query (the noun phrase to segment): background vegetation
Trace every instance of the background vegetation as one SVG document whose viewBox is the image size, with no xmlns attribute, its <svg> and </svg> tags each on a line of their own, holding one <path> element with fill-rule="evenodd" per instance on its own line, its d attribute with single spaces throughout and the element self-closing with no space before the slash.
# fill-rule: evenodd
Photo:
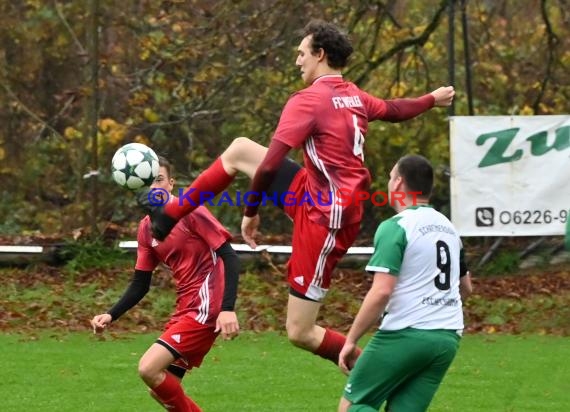
<svg viewBox="0 0 570 412">
<path fill-rule="evenodd" d="M 296 32 L 312 17 L 326 18 L 347 29 L 357 49 L 345 76 L 360 86 L 384 98 L 421 95 L 453 80 L 457 90 L 456 115 L 470 115 L 466 90 L 466 68 L 472 71 L 473 113 L 483 115 L 567 113 L 570 90 L 570 8 L 567 0 L 425 0 L 348 1 L 250 0 L 124 0 L 57 1 L 23 0 L 0 3 L 0 234 L 71 234 L 74 229 L 90 227 L 100 233 L 114 223 L 125 225 L 139 217 L 132 197 L 112 183 L 109 172 L 110 157 L 120 145 L 133 141 L 146 143 L 172 159 L 184 184 L 209 164 L 235 136 L 245 135 L 267 144 L 288 95 L 303 86 L 294 61 L 299 38 Z M 384 189 L 389 168 L 400 155 L 414 151 L 430 157 L 437 169 L 437 193 L 433 201 L 444 211 L 449 211 L 448 161 L 449 152 L 446 110 L 439 109 L 400 125 L 374 123 L 367 137 L 367 162 L 374 177 L 373 189 Z M 362 236 L 369 237 L 377 221 L 389 212 L 386 208 L 369 209 Z M 225 224 L 237 231 L 240 214 L 223 208 L 214 208 Z M 263 214 L 274 223 L 264 229 L 280 233 L 287 223 L 270 209 Z M 455 6 L 455 47 L 450 49 L 450 8 Z M 464 7 L 467 32 L 461 27 L 462 8 Z M 245 189 L 246 181 L 242 178 L 233 189 Z M 469 51 L 470 61 L 465 65 L 465 44 Z M 450 73 L 450 56 L 455 69 Z"/>
<path fill-rule="evenodd" d="M 65 332 L 90 330 L 89 320 L 96 314 L 107 311 L 121 296 L 132 276 L 135 255 L 106 246 L 89 243 L 64 249 L 74 256 L 63 265 L 36 264 L 19 267 L 0 267 L 4 287 L 0 289 L 0 333 L 22 333 L 29 337 L 41 335 L 46 330 Z M 484 266 L 474 279 L 474 293 L 464 305 L 466 332 L 490 334 L 502 333 L 570 336 L 570 274 L 568 264 L 541 266 L 508 274 L 508 268 L 497 266 L 498 259 Z M 266 258 L 243 259 L 243 269 L 240 280 L 236 310 L 242 329 L 257 332 L 284 331 L 288 293 L 285 263 Z M 364 262 L 356 264 L 344 261 L 333 277 L 331 289 L 320 313 L 319 324 L 347 332 L 371 283 L 371 278 L 363 270 Z M 173 280 L 169 270 L 161 264 L 154 273 L 151 290 L 146 297 L 113 325 L 113 332 L 135 331 L 140 332 L 160 331 L 174 308 L 175 297 Z M 489 270 L 496 276 L 484 275 Z"/>
</svg>

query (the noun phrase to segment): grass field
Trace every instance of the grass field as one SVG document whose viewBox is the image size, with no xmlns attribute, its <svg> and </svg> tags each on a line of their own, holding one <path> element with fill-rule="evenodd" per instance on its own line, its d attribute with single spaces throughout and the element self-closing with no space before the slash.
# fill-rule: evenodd
<svg viewBox="0 0 570 412">
<path fill-rule="evenodd" d="M 86 332 L 67 335 L 45 333 L 32 341 L 24 335 L 0 334 L 1 398 L 0 410 L 4 412 L 21 411 L 62 412 L 66 411 L 137 412 L 162 410 L 146 394 L 144 386 L 136 374 L 138 359 L 155 338 L 155 334 L 107 336 L 104 341 Z M 278 411 L 334 411 L 346 379 L 332 364 L 291 346 L 284 337 L 275 333 L 252 334 L 244 333 L 236 340 L 229 342 L 219 341 L 201 367 L 185 378 L 184 387 L 207 412 Z M 570 346 L 567 338 L 547 336 L 474 335 L 464 338 L 458 355 L 429 411 L 538 411 L 570 411 Z"/>
</svg>

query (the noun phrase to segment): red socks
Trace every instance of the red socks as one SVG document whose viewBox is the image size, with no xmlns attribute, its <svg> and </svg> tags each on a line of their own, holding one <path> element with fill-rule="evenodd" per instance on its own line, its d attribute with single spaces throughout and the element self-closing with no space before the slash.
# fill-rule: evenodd
<svg viewBox="0 0 570 412">
<path fill-rule="evenodd" d="M 202 412 L 198 405 L 186 396 L 180 383 L 173 375 L 167 372 L 164 381 L 154 388 L 151 389 L 159 398 L 166 409 L 173 412 Z"/>
<path fill-rule="evenodd" d="M 336 365 L 338 365 L 339 355 L 346 340 L 346 336 L 329 328 L 325 328 L 325 334 L 323 340 L 320 345 L 316 350 L 314 354 L 331 361 Z M 361 351 L 359 350 L 358 355 Z"/>
<path fill-rule="evenodd" d="M 177 201 L 170 202 L 165 205 L 165 213 L 169 216 L 178 220 L 191 212 L 206 201 L 212 199 L 231 184 L 235 176 L 230 176 L 223 168 L 221 157 L 218 157 L 208 168 L 201 173 L 191 185 L 182 191 Z"/>
</svg>

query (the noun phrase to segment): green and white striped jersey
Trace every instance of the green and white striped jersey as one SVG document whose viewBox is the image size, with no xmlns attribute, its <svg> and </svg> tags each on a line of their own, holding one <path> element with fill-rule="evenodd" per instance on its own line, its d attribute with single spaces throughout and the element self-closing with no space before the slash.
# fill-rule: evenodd
<svg viewBox="0 0 570 412">
<path fill-rule="evenodd" d="M 379 225 L 374 238 L 374 252 L 366 268 L 370 272 L 380 272 L 389 273 L 398 277 L 395 288 L 387 306 L 380 328 L 382 330 L 400 330 L 405 328 L 428 329 L 440 329 L 457 330 L 460 334 L 464 326 L 463 321 L 462 304 L 459 292 L 460 263 L 463 259 L 461 240 L 451 222 L 443 215 L 429 206 L 416 206 L 408 208 Z"/>
</svg>

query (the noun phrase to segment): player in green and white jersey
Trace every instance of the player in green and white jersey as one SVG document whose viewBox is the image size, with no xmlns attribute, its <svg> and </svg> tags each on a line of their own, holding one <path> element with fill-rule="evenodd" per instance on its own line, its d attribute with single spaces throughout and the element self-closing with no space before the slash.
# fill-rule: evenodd
<svg viewBox="0 0 570 412">
<path fill-rule="evenodd" d="M 398 214 L 380 224 L 374 238 L 374 252 L 366 268 L 374 277 L 372 286 L 367 294 L 348 334 L 346 342 L 339 356 L 339 367 L 346 373 L 350 373 L 338 411 L 377 411 L 385 401 L 387 410 L 393 412 L 426 411 L 457 351 L 463 327 L 462 299 L 471 293 L 471 279 L 464 262 L 461 240 L 451 222 L 428 204 L 433 184 L 433 168 L 423 156 L 412 155 L 401 158 L 391 171 L 388 186 L 392 205 Z M 357 341 L 382 317 L 380 327 L 358 358 Z"/>
</svg>

